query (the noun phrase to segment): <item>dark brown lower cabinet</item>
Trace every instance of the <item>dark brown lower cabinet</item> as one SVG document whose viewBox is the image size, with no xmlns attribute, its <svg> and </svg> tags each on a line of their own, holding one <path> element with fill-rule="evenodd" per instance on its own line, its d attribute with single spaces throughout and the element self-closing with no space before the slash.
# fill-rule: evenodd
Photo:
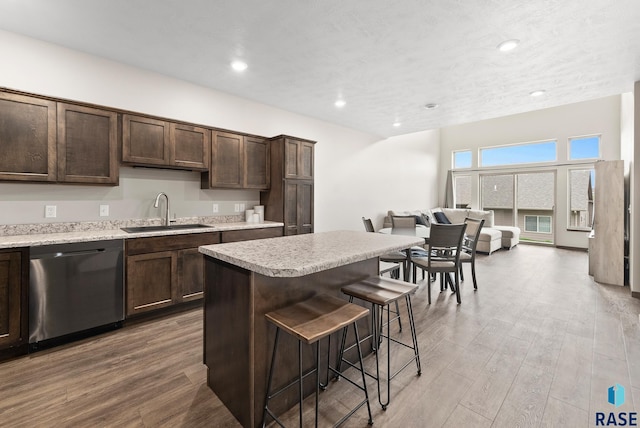
<svg viewBox="0 0 640 428">
<path fill-rule="evenodd" d="M 25 352 L 28 340 L 28 249 L 13 249 L 9 250 L 0 250 L 0 359 Z"/>
<path fill-rule="evenodd" d="M 202 298 L 204 275 L 202 255 L 198 251 L 198 246 L 220 243 L 220 232 L 202 233 L 131 239 L 126 241 L 126 271 L 125 275 L 126 293 L 126 316 L 128 317 L 164 308 L 185 302 Z"/>
</svg>

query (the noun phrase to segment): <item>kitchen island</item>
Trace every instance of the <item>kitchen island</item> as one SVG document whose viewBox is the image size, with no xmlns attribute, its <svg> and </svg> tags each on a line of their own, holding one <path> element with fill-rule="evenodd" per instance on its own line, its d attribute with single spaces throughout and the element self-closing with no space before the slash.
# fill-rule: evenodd
<svg viewBox="0 0 640 428">
<path fill-rule="evenodd" d="M 333 231 L 320 233 L 273 238 L 254 241 L 202 246 L 199 251 L 205 255 L 204 326 L 204 362 L 207 366 L 207 384 L 244 427 L 257 427 L 261 422 L 267 377 L 275 331 L 264 318 L 264 313 L 305 300 L 317 294 L 324 293 L 342 296 L 340 289 L 345 285 L 378 274 L 380 255 L 424 243 L 422 238 L 351 231 Z M 297 376 L 297 341 L 286 336 L 281 339 L 274 385 L 282 385 Z M 298 403 L 294 390 L 291 395 L 284 394 L 279 398 L 280 407 L 275 406 L 276 412 L 282 412 Z M 307 352 L 305 365 L 312 366 L 312 356 Z M 368 322 L 363 322 L 362 329 L 368 331 Z"/>
</svg>

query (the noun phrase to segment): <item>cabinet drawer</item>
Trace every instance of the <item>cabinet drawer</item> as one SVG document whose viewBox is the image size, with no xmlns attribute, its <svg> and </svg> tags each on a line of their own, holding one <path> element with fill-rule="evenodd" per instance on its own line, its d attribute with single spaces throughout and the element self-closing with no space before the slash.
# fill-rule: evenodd
<svg viewBox="0 0 640 428">
<path fill-rule="evenodd" d="M 153 237 L 128 239 L 126 242 L 126 254 L 131 255 L 155 252 L 162 251 L 177 250 L 197 247 L 203 245 L 215 244 L 220 242 L 220 232 L 208 232 L 201 233 L 178 235 L 173 235 Z"/>
<path fill-rule="evenodd" d="M 225 243 L 250 240 L 284 236 L 282 227 L 271 227 L 269 228 L 243 230 L 225 231 L 221 232 L 221 242 Z"/>
</svg>

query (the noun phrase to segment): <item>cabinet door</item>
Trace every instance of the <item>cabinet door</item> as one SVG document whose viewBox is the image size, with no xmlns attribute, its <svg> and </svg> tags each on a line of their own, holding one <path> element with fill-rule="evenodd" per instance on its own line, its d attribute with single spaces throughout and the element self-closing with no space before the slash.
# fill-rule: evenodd
<svg viewBox="0 0 640 428">
<path fill-rule="evenodd" d="M 270 146 L 265 139 L 250 137 L 244 137 L 244 156 L 245 160 L 244 165 L 244 188 L 259 189 L 268 189 L 270 186 Z"/>
<path fill-rule="evenodd" d="M 284 230 L 285 235 L 309 233 L 313 233 L 313 182 L 305 180 L 285 180 L 284 197 L 284 221 L 285 225 Z"/>
<path fill-rule="evenodd" d="M 26 335 L 23 317 L 25 309 L 25 302 L 23 302 L 23 287 L 27 286 L 22 284 L 22 260 L 21 252 L 7 252 L 5 253 L 0 253 L 0 348 L 5 348 L 19 343 L 25 339 L 22 335 Z"/>
<path fill-rule="evenodd" d="M 123 141 L 122 154 L 123 162 L 133 163 L 143 165 L 170 165 L 170 151 L 169 142 L 170 136 L 169 123 L 159 120 L 143 117 L 124 114 L 123 117 Z"/>
<path fill-rule="evenodd" d="M 170 127 L 171 134 L 170 139 L 171 154 L 172 164 L 178 167 L 195 170 L 207 170 L 209 163 L 211 140 L 211 131 L 208 129 L 189 125 L 172 123 Z"/>
<path fill-rule="evenodd" d="M 179 274 L 178 279 L 178 284 L 180 300 L 184 302 L 202 298 L 204 286 L 204 260 L 203 256 L 198 250 L 198 248 L 192 248 L 178 251 L 178 270 Z"/>
<path fill-rule="evenodd" d="M 58 143 L 57 147 L 58 169 L 58 181 L 65 182 L 106 184 L 118 185 L 117 120 L 117 113 L 104 110 L 62 103 L 58 103 L 58 129 Z"/>
<path fill-rule="evenodd" d="M 302 141 L 300 144 L 298 162 L 299 163 L 298 170 L 298 178 L 305 179 L 314 179 L 314 145 L 313 143 Z"/>
<path fill-rule="evenodd" d="M 242 188 L 243 184 L 243 171 L 244 167 L 243 154 L 244 152 L 243 147 L 244 141 L 243 136 L 235 134 L 219 132 L 214 132 L 211 153 L 211 160 L 209 176 L 211 187 L 226 188 Z"/>
<path fill-rule="evenodd" d="M 177 282 L 178 256 L 176 251 L 166 251 L 146 254 L 142 254 L 126 257 L 126 288 L 127 316 L 145 312 L 169 306 L 178 300 L 177 287 L 171 286 Z"/>
<path fill-rule="evenodd" d="M 284 143 L 284 160 L 285 178 L 299 178 L 299 164 L 298 160 L 300 156 L 300 146 L 299 141 L 287 138 Z"/>
<path fill-rule="evenodd" d="M 37 98 L 8 93 L 0 92 L 0 180 L 39 181 L 56 181 L 56 106 L 55 102 Z"/>
<path fill-rule="evenodd" d="M 284 149 L 285 153 L 285 178 L 306 179 L 313 179 L 314 143 L 287 138 L 285 141 L 285 145 Z"/>
<path fill-rule="evenodd" d="M 314 210 L 313 203 L 314 197 L 313 186 L 313 182 L 305 181 L 298 182 L 297 191 L 297 208 L 298 234 L 313 233 L 313 214 Z"/>
</svg>

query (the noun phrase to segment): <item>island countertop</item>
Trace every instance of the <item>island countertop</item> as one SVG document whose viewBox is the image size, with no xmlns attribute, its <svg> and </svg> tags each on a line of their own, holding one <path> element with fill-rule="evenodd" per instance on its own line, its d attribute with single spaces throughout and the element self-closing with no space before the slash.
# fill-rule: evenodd
<svg viewBox="0 0 640 428">
<path fill-rule="evenodd" d="M 198 250 L 205 255 L 266 276 L 275 277 L 299 277 L 379 256 L 389 252 L 406 249 L 412 246 L 424 244 L 424 238 L 355 231 L 331 231 L 309 234 L 297 235 L 251 241 L 201 246 Z"/>
</svg>

